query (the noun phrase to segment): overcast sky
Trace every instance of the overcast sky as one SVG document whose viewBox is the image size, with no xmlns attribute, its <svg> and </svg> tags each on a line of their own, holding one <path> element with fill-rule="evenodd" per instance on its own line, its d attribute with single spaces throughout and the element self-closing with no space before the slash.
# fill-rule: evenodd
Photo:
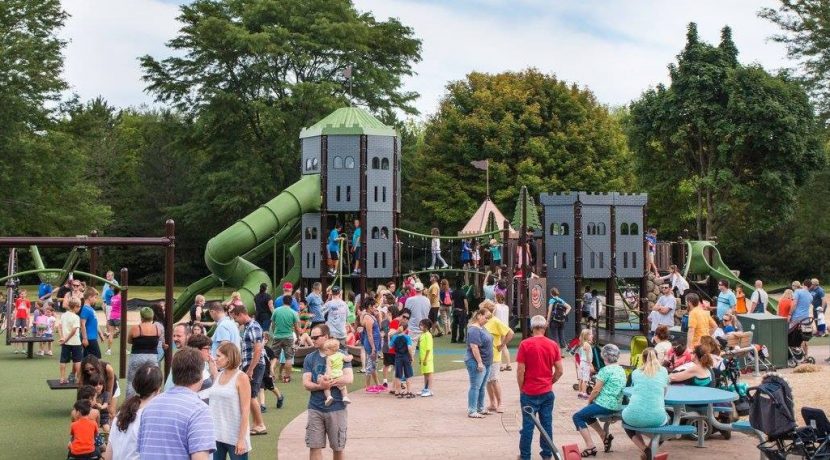
<svg viewBox="0 0 830 460">
<path fill-rule="evenodd" d="M 642 91 L 668 79 L 667 68 L 685 43 L 686 24 L 697 21 L 702 39 L 717 44 L 722 26 L 731 25 L 742 63 L 756 62 L 771 70 L 788 66 L 784 48 L 767 40 L 777 27 L 755 15 L 760 7 L 777 5 L 773 0 L 746 1 L 680 0 L 671 1 L 539 0 L 353 0 L 358 10 L 371 12 L 380 20 L 393 16 L 412 27 L 423 42 L 422 60 L 415 68 L 417 75 L 405 80 L 405 88 L 422 94 L 416 105 L 423 117 L 435 112 L 447 82 L 464 78 L 471 71 L 496 72 L 534 67 L 592 90 L 601 102 L 610 105 L 622 105 L 638 97 Z M 101 95 L 117 107 L 152 104 L 152 97 L 145 92 L 137 57 L 146 54 L 159 58 L 169 54 L 164 44 L 175 35 L 179 27 L 176 18 L 181 0 L 62 0 L 64 7 L 71 16 L 61 34 L 69 43 L 66 48 L 65 76 L 72 90 L 86 100 Z"/>
</svg>

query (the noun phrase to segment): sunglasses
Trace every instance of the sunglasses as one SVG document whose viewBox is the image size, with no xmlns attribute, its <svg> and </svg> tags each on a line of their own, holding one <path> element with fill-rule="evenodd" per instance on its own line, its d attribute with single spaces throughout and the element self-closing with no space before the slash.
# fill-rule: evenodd
<svg viewBox="0 0 830 460">
<path fill-rule="evenodd" d="M 312 340 L 316 340 L 324 335 L 312 335 L 314 336 L 310 336 L 310 337 Z"/>
<path fill-rule="evenodd" d="M 408 319 L 406 320 L 410 319 L 410 316 L 402 316 L 403 319 Z"/>
<path fill-rule="evenodd" d="M 82 285 L 78 284 L 72 284 L 73 287 L 79 287 Z"/>
</svg>

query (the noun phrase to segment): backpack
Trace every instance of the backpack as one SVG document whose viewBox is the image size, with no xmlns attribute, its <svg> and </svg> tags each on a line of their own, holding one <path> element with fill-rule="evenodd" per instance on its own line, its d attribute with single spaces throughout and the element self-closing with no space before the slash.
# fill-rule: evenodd
<svg viewBox="0 0 830 460">
<path fill-rule="evenodd" d="M 766 434 L 771 441 L 793 432 L 797 427 L 794 416 L 794 405 L 791 388 L 787 382 L 777 375 L 767 374 L 756 388 L 749 388 L 750 408 L 749 419 L 751 427 Z"/>
<path fill-rule="evenodd" d="M 395 336 L 393 343 L 393 347 L 397 355 L 405 356 L 409 356 L 409 350 L 405 336 L 401 334 Z"/>
<path fill-rule="evenodd" d="M 445 291 L 444 292 L 443 299 L 442 303 L 444 304 L 442 305 L 452 305 L 452 299 L 451 294 L 449 289 Z"/>
<path fill-rule="evenodd" d="M 555 301 L 551 307 L 552 308 L 551 317 L 551 322 L 563 323 L 565 320 L 565 311 L 566 309 L 564 303 L 559 301 Z"/>
</svg>

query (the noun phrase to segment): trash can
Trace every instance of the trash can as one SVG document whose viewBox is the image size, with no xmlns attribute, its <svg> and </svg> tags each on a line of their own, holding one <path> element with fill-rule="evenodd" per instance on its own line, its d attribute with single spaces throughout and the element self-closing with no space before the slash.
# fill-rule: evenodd
<svg viewBox="0 0 830 460">
<path fill-rule="evenodd" d="M 751 313 L 747 314 L 739 314 L 738 318 L 745 332 L 753 331 L 753 343 L 765 345 L 770 353 L 770 361 L 778 368 L 786 368 L 788 355 L 787 338 L 788 323 L 786 318 L 766 313 Z"/>
</svg>

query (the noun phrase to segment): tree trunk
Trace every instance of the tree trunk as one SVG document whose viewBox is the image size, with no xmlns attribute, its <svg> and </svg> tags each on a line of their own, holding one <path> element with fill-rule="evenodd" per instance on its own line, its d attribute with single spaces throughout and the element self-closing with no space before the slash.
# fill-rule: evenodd
<svg viewBox="0 0 830 460">
<path fill-rule="evenodd" d="M 706 239 L 710 240 L 714 234 L 714 215 L 712 191 L 707 188 L 706 195 L 706 206 L 707 210 L 706 221 Z"/>
<path fill-rule="evenodd" d="M 699 240 L 703 239 L 702 216 L 703 203 L 702 192 L 699 184 L 697 190 L 697 202 L 696 223 L 696 227 L 697 239 Z"/>
</svg>

